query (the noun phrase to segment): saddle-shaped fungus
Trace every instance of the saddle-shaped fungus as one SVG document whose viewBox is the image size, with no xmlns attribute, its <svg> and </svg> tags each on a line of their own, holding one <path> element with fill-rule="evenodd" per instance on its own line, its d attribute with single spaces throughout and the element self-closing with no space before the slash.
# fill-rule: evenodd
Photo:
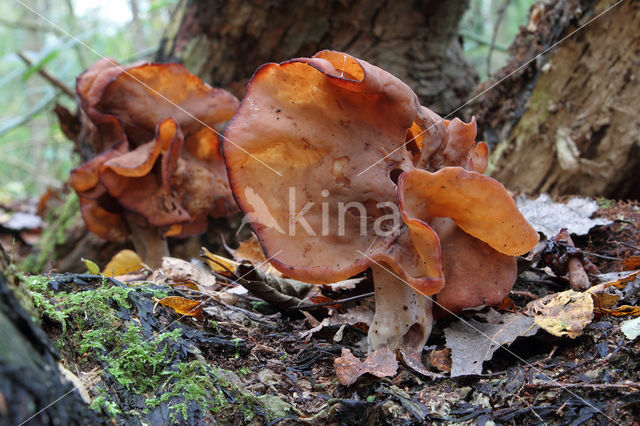
<svg viewBox="0 0 640 426">
<path fill-rule="evenodd" d="M 149 265 L 158 266 L 162 256 L 168 255 L 165 236 L 185 237 L 205 232 L 207 216 L 222 217 L 234 212 L 237 208 L 230 192 L 215 126 L 229 120 L 236 111 L 239 103 L 235 97 L 224 90 L 212 88 L 178 64 L 145 64 L 124 68 L 109 60 L 100 60 L 77 79 L 77 93 L 83 114 L 82 118 L 94 157 L 86 163 L 73 170 L 70 177 L 70 184 L 80 196 L 82 214 L 89 230 L 108 240 L 121 240 L 131 233 L 136 250 Z"/>
<path fill-rule="evenodd" d="M 515 256 L 528 252 L 539 238 L 517 209 L 504 187 L 497 181 L 481 174 L 487 166 L 487 145 L 475 142 L 477 124 L 445 120 L 420 104 L 415 93 L 399 79 L 377 67 L 340 52 L 323 51 L 310 58 L 298 58 L 279 64 L 267 64 L 258 69 L 250 82 L 240 108 L 226 129 L 223 151 L 231 188 L 241 210 L 248 216 L 270 262 L 287 276 L 310 283 L 327 283 L 345 279 L 372 267 L 377 308 L 369 334 L 370 351 L 383 346 L 409 354 L 420 354 L 432 328 L 432 295 L 445 309 L 454 311 L 464 307 L 500 303 L 516 280 Z M 258 159 L 282 175 L 273 173 Z"/>
</svg>

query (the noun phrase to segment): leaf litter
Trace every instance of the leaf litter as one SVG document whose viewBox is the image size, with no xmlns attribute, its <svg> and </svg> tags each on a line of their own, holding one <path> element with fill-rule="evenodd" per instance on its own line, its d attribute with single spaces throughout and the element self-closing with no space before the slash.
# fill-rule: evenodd
<svg viewBox="0 0 640 426">
<path fill-rule="evenodd" d="M 459 316 L 493 339 L 493 343 L 457 319 L 439 319 L 419 362 L 426 376 L 403 360 L 395 374 L 378 378 L 366 372 L 348 387 L 340 384 L 334 363 L 346 350 L 362 365 L 366 360 L 367 311 L 371 312 L 370 281 L 366 274 L 345 285 L 315 286 L 301 298 L 288 287 L 272 287 L 282 294 L 300 299 L 296 305 L 281 309 L 251 293 L 232 294 L 241 285 L 236 266 L 250 267 L 252 260 L 229 259 L 233 275 L 213 274 L 190 262 L 171 264 L 127 285 L 116 279 L 105 280 L 99 273 L 50 275 L 46 290 L 32 288 L 31 292 L 41 294 L 40 309 L 51 303 L 45 329 L 53 339 L 69 339 L 61 332 L 56 311 L 64 308 L 60 303 L 75 294 L 94 292 L 102 287 L 127 289 L 127 308 L 113 301 L 115 341 L 101 348 L 89 348 L 79 355 L 75 345 L 62 346 L 62 357 L 84 382 L 99 411 L 121 422 L 137 417 L 142 422 L 168 422 L 180 420 L 184 409 L 189 421 L 210 418 L 237 423 L 276 422 L 280 424 L 465 422 L 469 421 L 507 423 L 569 422 L 587 419 L 606 421 L 608 416 L 623 424 L 638 416 L 639 364 L 636 320 L 625 306 L 637 307 L 640 284 L 634 272 L 619 272 L 633 263 L 621 261 L 638 254 L 638 207 L 633 204 L 618 203 L 597 212 L 611 223 L 592 228 L 586 236 L 572 235 L 577 249 L 607 257 L 588 256 L 603 274 L 588 273 L 592 286 L 587 292 L 593 306 L 590 315 L 587 294 L 568 296 L 568 279 L 542 264 L 539 257 L 529 261 L 510 296 L 511 301 L 498 308 L 464 312 Z M 140 366 L 112 362 L 123 354 L 119 347 L 161 353 L 149 366 L 162 373 L 163 381 L 151 395 L 140 396 L 145 384 L 130 380 Z M 204 305 L 200 317 L 187 315 L 155 302 L 172 296 Z M 184 390 L 199 383 L 211 405 Z M 92 331 L 66 318 L 67 333 Z M 134 325 L 148 342 L 131 340 Z M 536 303 L 548 308 L 531 313 L 526 306 Z M 580 327 L 557 326 L 568 320 L 576 321 Z M 562 320 L 562 303 L 572 318 Z M 536 323 L 536 319 L 550 330 L 559 331 L 559 337 Z M 255 274 L 251 281 L 262 281 L 263 277 Z M 377 371 L 389 366 L 382 362 Z"/>
</svg>

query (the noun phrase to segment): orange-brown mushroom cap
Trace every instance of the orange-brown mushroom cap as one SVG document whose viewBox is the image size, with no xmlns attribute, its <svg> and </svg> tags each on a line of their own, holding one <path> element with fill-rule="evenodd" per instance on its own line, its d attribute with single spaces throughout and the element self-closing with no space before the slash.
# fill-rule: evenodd
<svg viewBox="0 0 640 426">
<path fill-rule="evenodd" d="M 459 167 L 446 167 L 434 173 L 418 169 L 411 170 L 400 176 L 398 183 L 400 205 L 405 221 L 412 232 L 422 232 L 422 227 L 433 229 L 440 240 L 446 286 L 437 296 L 438 305 L 446 310 L 457 311 L 465 307 L 498 304 L 506 297 L 516 279 L 516 265 L 514 256 L 526 253 L 538 242 L 538 235 L 520 213 L 512 199 L 502 185 L 494 179 Z"/>
<path fill-rule="evenodd" d="M 231 186 L 239 206 L 251 220 L 252 225 L 273 265 L 287 275 L 308 282 L 331 282 L 350 277 L 370 266 L 373 259 L 386 262 L 406 280 L 432 295 L 443 285 L 440 269 L 432 276 L 425 276 L 421 260 L 413 248 L 410 235 L 404 226 L 384 238 L 373 231 L 376 223 L 384 229 L 384 218 L 397 203 L 396 186 L 388 176 L 392 170 L 408 170 L 413 167 L 411 154 L 404 146 L 407 131 L 415 121 L 424 128 L 433 124 L 432 134 L 444 131 L 444 124 L 424 114 L 416 95 L 400 80 L 377 67 L 338 52 L 323 51 L 311 58 L 299 58 L 280 64 L 266 64 L 257 71 L 250 82 L 238 112 L 226 128 L 223 149 Z M 255 160 L 260 160 L 279 172 L 281 177 Z M 329 219 L 323 230 L 323 216 Z M 390 154 L 385 160 L 378 162 L 384 154 Z M 377 162 L 371 170 L 360 173 Z"/>
<path fill-rule="evenodd" d="M 163 229 L 172 235 L 186 236 L 205 231 L 207 215 L 219 217 L 234 213 L 237 208 L 230 192 L 215 126 L 231 118 L 240 102 L 227 91 L 212 88 L 178 64 L 144 64 L 125 68 L 110 60 L 101 60 L 77 79 L 77 91 L 82 109 L 93 126 L 89 135 L 96 155 L 93 159 L 73 170 L 70 179 L 70 184 L 83 199 L 94 200 L 107 194 L 117 201 L 123 208 L 141 215 L 149 224 Z M 113 239 L 113 233 L 106 233 L 102 227 L 91 226 L 102 237 Z M 88 217 L 96 209 L 86 209 L 85 222 L 93 223 L 100 219 Z"/>
<path fill-rule="evenodd" d="M 438 115 L 420 105 L 414 92 L 400 80 L 377 67 L 339 52 L 323 51 L 311 58 L 299 58 L 279 64 L 267 64 L 258 69 L 250 82 L 240 108 L 226 129 L 223 150 L 231 187 L 240 208 L 247 216 L 272 264 L 284 274 L 303 281 L 317 283 L 337 281 L 353 275 L 378 262 L 387 265 L 417 292 L 424 295 L 436 294 L 448 285 L 447 267 L 458 268 L 446 258 L 453 255 L 451 247 L 459 246 L 475 252 L 469 258 L 480 268 L 477 259 L 489 253 L 497 259 L 491 266 L 506 270 L 499 279 L 512 285 L 515 263 L 511 256 L 533 246 L 530 226 L 525 241 L 517 241 L 502 230 L 526 223 L 502 186 L 494 180 L 477 173 L 485 170 L 487 154 L 486 145 L 475 143 L 476 129 L 475 119 L 468 125 L 456 119 L 446 124 Z M 489 213 L 477 208 L 467 212 L 470 205 L 461 198 L 478 193 L 489 197 L 498 211 Z M 413 182 L 413 175 L 428 174 L 433 182 L 446 184 L 450 188 L 441 191 Z M 466 233 L 456 228 L 446 232 L 443 226 L 431 227 L 432 220 L 440 215 L 452 218 Z M 508 239 L 500 254 L 492 247 L 502 243 L 503 236 Z M 495 234 L 489 229 L 491 220 L 500 220 Z M 406 186 L 399 193 L 396 183 L 398 177 Z M 453 194 L 460 189 L 462 197 Z"/>
</svg>

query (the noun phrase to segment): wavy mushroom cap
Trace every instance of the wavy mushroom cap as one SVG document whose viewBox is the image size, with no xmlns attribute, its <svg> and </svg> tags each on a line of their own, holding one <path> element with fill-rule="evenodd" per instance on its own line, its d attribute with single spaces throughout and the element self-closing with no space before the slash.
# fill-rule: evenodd
<svg viewBox="0 0 640 426">
<path fill-rule="evenodd" d="M 125 68 L 110 60 L 101 60 L 77 79 L 77 91 L 83 111 L 94 126 L 90 139 L 97 155 L 85 164 L 73 170 L 70 177 L 70 184 L 84 200 L 103 201 L 81 211 L 87 224 L 94 224 L 105 216 L 104 211 L 116 216 L 124 210 L 140 214 L 148 224 L 161 228 L 166 235 L 187 236 L 203 232 L 206 228 L 206 216 L 222 217 L 235 212 L 237 208 L 230 192 L 215 126 L 230 119 L 237 109 L 239 102 L 234 96 L 224 90 L 212 88 L 178 64 L 145 64 Z M 105 232 L 105 227 L 91 225 L 90 229 L 105 238 L 114 240 L 123 233 Z M 116 199 L 117 203 L 105 202 L 105 197 Z"/>
<path fill-rule="evenodd" d="M 239 206 L 249 219 L 271 263 L 283 273 L 299 280 L 314 283 L 332 282 L 350 277 L 377 262 L 386 264 L 419 293 L 429 295 L 439 293 L 451 277 L 453 283 L 458 275 L 484 269 L 485 262 L 477 263 L 478 258 L 490 258 L 491 268 L 502 270 L 497 279 L 503 287 L 511 287 L 516 269 L 512 255 L 534 245 L 532 230 L 515 207 L 504 188 L 496 180 L 478 174 L 486 168 L 487 148 L 483 143 L 475 144 L 476 128 L 475 120 L 468 124 L 455 120 L 446 123 L 435 113 L 420 105 L 416 94 L 399 79 L 377 67 L 340 52 L 323 51 L 311 58 L 298 58 L 279 64 L 264 64 L 253 77 L 238 111 L 226 129 L 223 150 L 231 187 Z M 465 190 L 458 197 L 456 185 L 435 192 L 415 183 L 407 175 L 416 172 L 426 174 L 436 182 L 460 179 Z M 521 227 L 524 241 L 508 240 L 506 249 L 493 247 L 506 233 L 492 233 L 494 219 L 500 220 L 499 228 Z M 488 210 L 463 201 L 463 196 L 477 193 L 481 201 L 494 201 L 491 207 L 497 209 L 485 220 Z M 429 222 L 439 215 L 451 218 L 453 230 L 440 237 L 441 226 L 432 227 Z M 462 269 L 448 257 L 457 257 L 457 245 L 469 252 L 470 264 Z M 454 173 L 430 173 L 442 168 L 455 169 Z M 399 196 L 396 181 L 407 181 Z M 477 300 L 494 300 L 480 295 Z"/>
</svg>

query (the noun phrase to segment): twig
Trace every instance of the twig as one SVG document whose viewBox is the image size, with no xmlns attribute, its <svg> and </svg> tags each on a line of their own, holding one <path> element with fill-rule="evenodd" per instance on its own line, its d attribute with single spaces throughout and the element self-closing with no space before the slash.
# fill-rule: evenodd
<svg viewBox="0 0 640 426">
<path fill-rule="evenodd" d="M 491 59 L 493 51 L 495 47 L 495 44 L 499 28 L 504 17 L 507 8 L 510 4 L 512 0 L 506 0 L 502 6 L 497 13 L 497 19 L 494 28 L 487 58 L 486 62 L 487 72 L 487 76 L 491 76 Z"/>
<path fill-rule="evenodd" d="M 555 389 L 559 388 L 563 389 L 574 388 L 590 388 L 593 390 L 622 389 L 633 390 L 640 390 L 640 383 L 536 383 L 525 384 L 525 388 L 532 389 Z"/>
<path fill-rule="evenodd" d="M 459 35 L 463 37 L 473 41 L 477 43 L 489 46 L 492 42 L 490 40 L 480 35 L 474 33 L 465 29 L 461 28 L 459 31 Z M 507 53 L 508 51 L 508 47 L 500 44 L 495 44 L 494 46 L 495 50 L 501 51 Z"/>
<path fill-rule="evenodd" d="M 45 25 L 39 23 L 33 22 L 18 22 L 10 21 L 4 18 L 0 18 L 0 25 L 6 26 L 6 27 L 26 30 L 39 32 L 43 32 L 54 33 L 63 36 L 65 34 L 57 28 L 53 26 Z"/>
<path fill-rule="evenodd" d="M 536 416 L 540 421 L 541 423 L 539 424 L 543 424 L 545 423 L 543 419 L 533 408 L 531 404 L 522 397 L 518 395 L 514 395 L 515 397 L 519 399 L 528 407 L 532 414 Z"/>
<path fill-rule="evenodd" d="M 616 244 L 622 245 L 633 249 L 637 251 L 640 251 L 640 247 L 635 246 L 624 242 L 621 242 L 615 241 Z"/>
<path fill-rule="evenodd" d="M 539 298 L 539 297 L 528 291 L 524 291 L 512 290 L 510 293 L 517 296 L 528 298 L 534 300 L 540 299 Z"/>
<path fill-rule="evenodd" d="M 617 261 L 621 261 L 622 259 L 615 257 L 608 256 L 595 253 L 579 249 L 578 251 L 587 255 L 604 259 L 609 260 Z"/>
<path fill-rule="evenodd" d="M 290 310 L 299 309 L 297 310 L 310 309 L 331 305 L 335 305 L 345 303 L 351 301 L 358 300 L 364 298 L 373 296 L 376 293 L 372 292 L 364 293 L 359 295 L 337 300 L 315 304 L 306 304 L 295 306 L 288 308 Z"/>
<path fill-rule="evenodd" d="M 65 94 L 74 100 L 75 99 L 75 95 L 74 91 L 61 81 L 50 74 L 42 68 L 37 71 L 42 77 L 55 87 L 59 89 Z M 17 52 L 17 56 L 28 66 L 32 66 L 33 62 L 29 59 L 21 52 Z"/>
</svg>

